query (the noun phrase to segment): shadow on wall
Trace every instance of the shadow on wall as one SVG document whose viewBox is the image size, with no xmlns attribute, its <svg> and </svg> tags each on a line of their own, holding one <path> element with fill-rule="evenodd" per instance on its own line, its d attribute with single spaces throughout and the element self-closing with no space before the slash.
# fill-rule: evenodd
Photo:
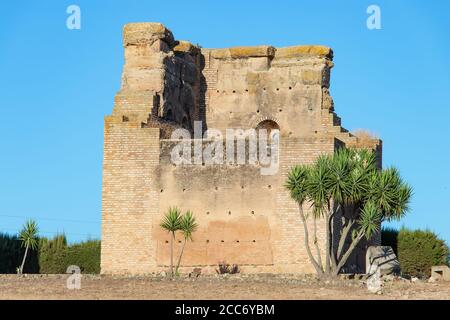
<svg viewBox="0 0 450 320">
<path fill-rule="evenodd" d="M 199 56 L 199 70 L 200 68 L 199 76 L 199 80 L 200 84 L 198 101 L 198 121 L 202 121 L 203 125 L 202 130 L 203 130 L 202 134 L 208 129 L 208 125 L 206 121 L 206 92 L 208 88 L 206 78 L 203 73 L 203 71 L 205 68 L 205 58 L 201 53 Z"/>
<path fill-rule="evenodd" d="M 389 228 L 383 228 L 381 232 L 381 238 L 382 242 L 381 245 L 384 246 L 390 246 L 393 250 L 396 256 L 398 256 L 397 245 L 398 239 L 398 235 L 399 231 L 395 229 Z"/>
</svg>

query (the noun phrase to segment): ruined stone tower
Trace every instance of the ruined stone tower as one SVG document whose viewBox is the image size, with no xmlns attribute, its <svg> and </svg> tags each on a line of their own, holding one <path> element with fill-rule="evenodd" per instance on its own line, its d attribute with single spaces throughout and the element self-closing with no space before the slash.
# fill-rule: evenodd
<svg viewBox="0 0 450 320">
<path fill-rule="evenodd" d="M 194 241 L 187 244 L 182 263 L 184 268 L 201 267 L 205 270 L 213 270 L 219 262 L 238 264 L 243 272 L 313 272 L 303 245 L 303 231 L 298 214 L 298 209 L 283 186 L 289 168 L 297 164 L 312 162 L 320 153 L 331 153 L 341 146 L 350 146 L 375 148 L 381 157 L 381 141 L 366 139 L 362 141 L 341 127 L 339 118 L 334 112 L 332 99 L 329 93 L 329 84 L 333 53 L 331 49 L 323 46 L 300 46 L 277 48 L 271 46 L 239 47 L 220 49 L 203 49 L 185 41 L 176 41 L 169 30 L 159 23 L 131 23 L 124 27 L 123 42 L 125 54 L 121 88 L 116 97 L 112 115 L 105 117 L 104 141 L 101 273 L 113 274 L 122 273 L 143 274 L 166 269 L 169 261 L 169 235 L 158 226 L 163 215 L 170 206 L 193 210 L 200 227 L 194 235 Z M 170 153 L 177 140 L 171 139 L 173 129 L 182 128 L 193 131 L 195 123 L 201 123 L 203 132 L 208 129 L 225 130 L 229 128 L 275 128 L 280 130 L 279 169 L 275 175 L 261 175 L 260 164 L 173 164 Z M 325 226 L 319 226 L 319 238 L 323 243 Z M 196 143 L 206 143 L 197 137 Z"/>
</svg>

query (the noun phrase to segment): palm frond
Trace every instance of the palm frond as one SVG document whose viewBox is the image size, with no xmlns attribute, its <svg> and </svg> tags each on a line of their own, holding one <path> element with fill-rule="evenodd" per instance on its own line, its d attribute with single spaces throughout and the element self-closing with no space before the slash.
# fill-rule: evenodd
<svg viewBox="0 0 450 320">
<path fill-rule="evenodd" d="M 24 247 L 29 247 L 34 250 L 37 249 L 38 245 L 38 227 L 36 221 L 29 219 L 31 220 L 27 220 L 23 228 L 20 232 L 19 235 L 19 239 L 21 240 L 23 248 Z"/>
<path fill-rule="evenodd" d="M 300 165 L 292 168 L 288 175 L 287 182 L 286 180 L 285 186 L 289 191 L 292 198 L 297 202 L 301 204 L 307 199 L 308 195 L 308 179 L 309 169 L 305 166 Z"/>
<path fill-rule="evenodd" d="M 180 229 L 181 216 L 181 212 L 179 208 L 175 207 L 170 207 L 166 213 L 160 225 L 163 229 L 169 232 L 175 232 Z"/>
<path fill-rule="evenodd" d="M 369 201 L 364 206 L 361 211 L 361 213 L 359 218 L 358 223 L 360 229 L 364 234 L 367 239 L 370 239 L 374 234 L 380 230 L 381 220 L 381 212 L 373 202 Z"/>
<path fill-rule="evenodd" d="M 188 210 L 181 218 L 180 221 L 180 229 L 183 234 L 184 238 L 187 240 L 192 240 L 192 234 L 197 230 L 198 226 L 198 225 L 194 216 L 192 212 L 193 211 Z"/>
</svg>

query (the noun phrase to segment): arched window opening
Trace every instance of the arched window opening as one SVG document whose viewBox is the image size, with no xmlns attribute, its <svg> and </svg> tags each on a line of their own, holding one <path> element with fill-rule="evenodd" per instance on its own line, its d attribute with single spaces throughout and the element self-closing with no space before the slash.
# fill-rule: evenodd
<svg viewBox="0 0 450 320">
<path fill-rule="evenodd" d="M 267 119 L 269 120 L 264 120 L 259 123 L 256 127 L 256 131 L 262 130 L 262 129 L 267 131 L 268 137 L 271 137 L 271 134 L 273 130 L 278 130 L 279 132 L 280 128 L 279 126 L 275 121 Z"/>
<path fill-rule="evenodd" d="M 273 143 L 278 141 L 280 134 L 280 127 L 275 121 L 271 120 L 263 120 L 256 126 L 256 130 L 258 142 L 258 148 L 261 152 L 261 148 L 266 148 L 267 156 L 271 157 L 272 151 Z M 259 139 L 263 138 L 266 144 L 264 145 L 263 141 Z"/>
</svg>

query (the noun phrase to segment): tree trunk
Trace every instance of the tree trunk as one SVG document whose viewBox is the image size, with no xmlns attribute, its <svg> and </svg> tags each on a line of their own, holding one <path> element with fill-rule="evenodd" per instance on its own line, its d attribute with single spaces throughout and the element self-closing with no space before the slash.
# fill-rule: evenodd
<svg viewBox="0 0 450 320">
<path fill-rule="evenodd" d="M 316 249 L 317 255 L 317 260 L 318 264 L 322 270 L 323 268 L 323 264 L 322 264 L 320 248 L 318 244 L 317 235 L 317 222 L 315 218 L 314 221 L 314 235 L 313 233 L 314 239 L 314 244 Z"/>
<path fill-rule="evenodd" d="M 187 241 L 186 238 L 185 238 L 179 255 L 177 265 L 175 270 L 175 274 L 178 274 L 178 270 L 180 266 L 181 261 L 185 246 Z"/>
<path fill-rule="evenodd" d="M 173 267 L 173 244 L 175 236 L 175 234 L 173 231 L 172 234 L 170 241 L 170 273 L 172 278 L 174 276 Z"/>
<path fill-rule="evenodd" d="M 343 228 L 341 237 L 339 241 L 337 252 L 337 259 L 340 260 L 342 255 L 342 251 L 344 247 L 346 240 L 351 229 L 355 222 L 354 220 L 350 220 L 347 225 Z"/>
<path fill-rule="evenodd" d="M 23 274 L 23 270 L 24 266 L 28 251 L 29 246 L 27 244 L 26 247 L 22 263 L 20 267 L 20 271 L 19 269 L 20 274 Z"/>
<path fill-rule="evenodd" d="M 329 223 L 330 215 L 330 201 L 328 200 L 327 205 L 328 212 L 325 214 L 326 230 L 326 254 L 325 269 L 325 273 L 328 275 L 330 275 L 330 227 Z"/>
<path fill-rule="evenodd" d="M 329 224 L 330 232 L 330 246 L 329 248 L 331 260 L 331 267 L 333 271 L 336 268 L 337 264 L 335 252 L 334 247 L 334 241 L 335 237 L 334 230 L 334 219 L 336 211 L 332 211 L 334 212 L 331 214 L 329 219 L 327 223 Z"/>
<path fill-rule="evenodd" d="M 323 276 L 323 271 L 322 269 L 314 258 L 311 252 L 309 244 L 309 237 L 308 228 L 306 223 L 306 219 L 303 213 L 303 209 L 302 204 L 299 204 L 299 209 L 301 218 L 304 228 L 304 240 L 306 249 L 308 256 L 316 271 L 319 277 Z"/>
<path fill-rule="evenodd" d="M 358 243 L 360 242 L 364 235 L 364 233 L 360 232 L 359 232 L 357 236 L 352 242 L 349 248 L 348 249 L 339 261 L 339 262 L 336 268 L 333 273 L 334 275 L 338 275 L 340 271 L 340 270 L 345 264 L 351 254 L 354 250 Z"/>
</svg>

